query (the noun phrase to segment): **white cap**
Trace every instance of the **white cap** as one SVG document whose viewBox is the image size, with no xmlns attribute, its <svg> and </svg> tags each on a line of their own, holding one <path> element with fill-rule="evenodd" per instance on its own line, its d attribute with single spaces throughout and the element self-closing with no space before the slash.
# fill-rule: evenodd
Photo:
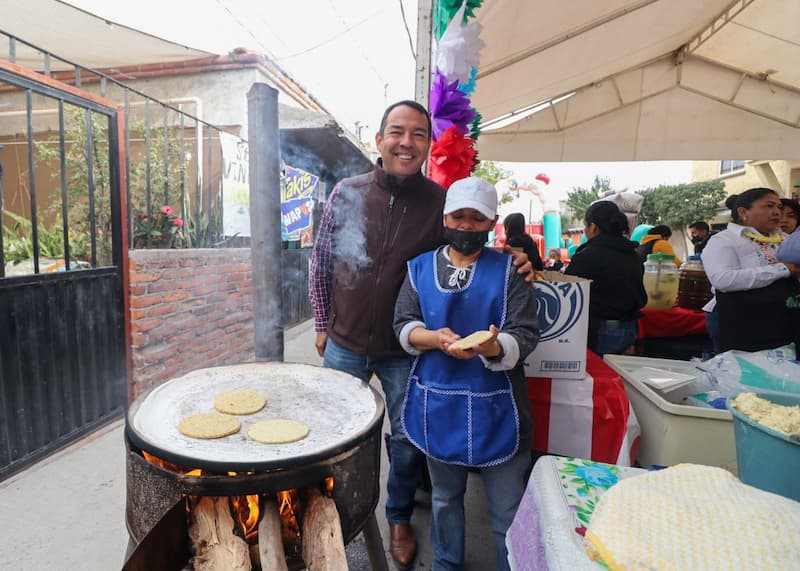
<svg viewBox="0 0 800 571">
<path fill-rule="evenodd" d="M 487 181 L 478 177 L 469 177 L 454 182 L 447 191 L 443 214 L 448 214 L 464 208 L 471 208 L 480 212 L 489 219 L 495 220 L 498 200 L 495 188 Z"/>
</svg>

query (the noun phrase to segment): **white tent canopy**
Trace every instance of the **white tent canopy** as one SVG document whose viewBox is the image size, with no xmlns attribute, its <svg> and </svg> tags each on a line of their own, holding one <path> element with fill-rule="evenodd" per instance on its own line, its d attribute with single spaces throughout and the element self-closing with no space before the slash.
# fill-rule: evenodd
<svg viewBox="0 0 800 571">
<path fill-rule="evenodd" d="M 795 0 L 572 0 L 563 3 L 540 0 L 490 0 L 477 11 L 484 43 L 473 104 L 485 119 L 478 145 L 481 159 L 512 161 L 581 161 L 689 159 L 797 159 L 800 152 L 800 2 Z"/>
<path fill-rule="evenodd" d="M 0 0 L 0 12 L 7 16 L 6 21 L 0 23 L 0 31 L 17 36 L 22 40 L 72 62 L 91 69 L 99 69 L 157 62 L 162 63 L 188 60 L 207 57 L 213 54 L 168 41 L 95 16 L 63 2 L 51 0 Z M 32 70 L 43 70 L 45 66 L 43 53 L 19 42 L 14 46 L 16 64 Z M 51 71 L 69 69 L 73 66 L 53 57 L 49 62 Z M 0 47 L 0 58 L 9 59 L 9 46 Z"/>
</svg>

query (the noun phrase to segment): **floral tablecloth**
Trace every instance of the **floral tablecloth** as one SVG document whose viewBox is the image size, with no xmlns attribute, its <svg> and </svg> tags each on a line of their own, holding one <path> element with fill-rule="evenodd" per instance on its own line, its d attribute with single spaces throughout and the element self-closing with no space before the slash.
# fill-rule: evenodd
<svg viewBox="0 0 800 571">
<path fill-rule="evenodd" d="M 574 571 L 603 569 L 601 565 L 590 560 L 582 547 L 583 534 L 593 511 L 603 493 L 621 479 L 642 474 L 645 470 L 608 464 L 570 457 L 544 456 L 538 460 L 531 475 L 516 516 L 507 534 L 506 541 L 509 553 L 509 561 L 512 571 Z"/>
</svg>

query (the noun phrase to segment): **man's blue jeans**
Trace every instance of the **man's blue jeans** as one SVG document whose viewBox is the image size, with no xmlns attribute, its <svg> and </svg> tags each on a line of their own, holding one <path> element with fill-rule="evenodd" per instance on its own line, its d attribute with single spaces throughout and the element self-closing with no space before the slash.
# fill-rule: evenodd
<svg viewBox="0 0 800 571">
<path fill-rule="evenodd" d="M 431 541 L 434 553 L 432 571 L 452 571 L 464 569 L 464 538 L 465 530 L 464 497 L 469 469 L 463 466 L 443 463 L 428 457 L 427 461 L 432 483 L 432 510 Z M 509 570 L 505 541 L 506 533 L 515 515 L 526 485 L 525 479 L 531 460 L 530 451 L 526 449 L 521 451 L 509 461 L 497 466 L 479 469 L 487 495 L 490 521 L 496 552 L 496 570 L 501 571 Z"/>
<path fill-rule="evenodd" d="M 425 464 L 425 456 L 408 441 L 402 428 L 401 419 L 402 410 L 411 362 L 409 357 L 375 359 L 352 352 L 328 338 L 323 361 L 324 366 L 346 372 L 367 382 L 373 373 L 377 376 L 382 385 L 391 426 L 390 447 L 391 459 L 387 485 L 386 516 L 389 523 L 410 523 L 417 483 Z"/>
</svg>

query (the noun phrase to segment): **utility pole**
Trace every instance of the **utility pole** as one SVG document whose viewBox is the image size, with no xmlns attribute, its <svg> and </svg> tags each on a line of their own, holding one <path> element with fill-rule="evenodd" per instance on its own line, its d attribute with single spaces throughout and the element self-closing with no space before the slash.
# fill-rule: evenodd
<svg viewBox="0 0 800 571">
<path fill-rule="evenodd" d="M 431 68 L 433 12 L 433 0 L 418 0 L 417 34 L 416 64 L 415 81 L 415 100 L 427 108 L 429 104 L 429 98 L 431 75 Z"/>
</svg>

